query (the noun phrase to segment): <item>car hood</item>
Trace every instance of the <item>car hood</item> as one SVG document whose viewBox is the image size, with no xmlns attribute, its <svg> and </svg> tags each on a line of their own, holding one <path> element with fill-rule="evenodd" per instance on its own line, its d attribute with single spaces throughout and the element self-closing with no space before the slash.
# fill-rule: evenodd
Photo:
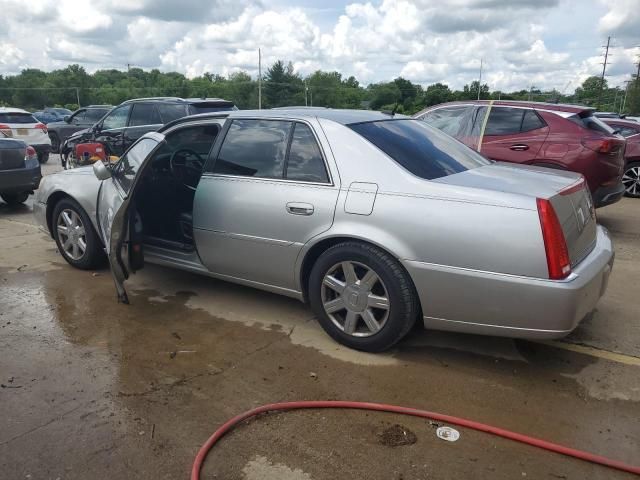
<svg viewBox="0 0 640 480">
<path fill-rule="evenodd" d="M 550 198 L 569 185 L 578 181 L 582 177 L 579 173 L 534 166 L 500 162 L 495 163 L 438 179 L 433 181 L 460 186 L 544 198 Z"/>
<path fill-rule="evenodd" d="M 74 132 L 70 137 L 69 135 L 68 140 L 70 140 L 78 138 L 85 134 L 89 133 L 90 132 L 90 128 L 86 128 L 88 129 L 84 129 Z"/>
<path fill-rule="evenodd" d="M 66 126 L 70 124 L 65 123 L 67 122 L 56 120 L 58 121 L 49 122 L 47 125 L 48 128 L 56 128 Z"/>
</svg>

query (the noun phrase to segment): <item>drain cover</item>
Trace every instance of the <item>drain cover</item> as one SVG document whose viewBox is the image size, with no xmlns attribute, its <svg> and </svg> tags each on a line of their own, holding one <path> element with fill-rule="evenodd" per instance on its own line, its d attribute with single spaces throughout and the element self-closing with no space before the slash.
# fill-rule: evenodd
<svg viewBox="0 0 640 480">
<path fill-rule="evenodd" d="M 439 427 L 436 431 L 437 437 L 443 440 L 449 441 L 450 442 L 454 442 L 458 440 L 460 436 L 460 432 L 450 427 L 445 426 Z"/>
</svg>

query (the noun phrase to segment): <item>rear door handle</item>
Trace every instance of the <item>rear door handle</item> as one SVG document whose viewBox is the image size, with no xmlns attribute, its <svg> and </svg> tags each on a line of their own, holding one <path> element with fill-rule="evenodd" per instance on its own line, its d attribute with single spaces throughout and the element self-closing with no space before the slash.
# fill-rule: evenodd
<svg viewBox="0 0 640 480">
<path fill-rule="evenodd" d="M 529 149 L 529 146 L 525 144 L 515 144 L 509 147 L 511 150 L 518 151 L 525 151 Z"/>
<path fill-rule="evenodd" d="M 290 202 L 286 204 L 286 208 L 287 212 L 296 215 L 303 215 L 308 216 L 314 214 L 314 209 L 313 205 L 306 203 Z"/>
</svg>

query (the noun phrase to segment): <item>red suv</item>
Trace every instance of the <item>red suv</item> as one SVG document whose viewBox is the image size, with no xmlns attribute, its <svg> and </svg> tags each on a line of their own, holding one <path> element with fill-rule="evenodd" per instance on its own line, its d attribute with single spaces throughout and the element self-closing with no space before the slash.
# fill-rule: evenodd
<svg viewBox="0 0 640 480">
<path fill-rule="evenodd" d="M 584 174 L 597 208 L 617 202 L 626 191 L 622 183 L 624 164 L 625 139 L 594 115 L 594 110 L 587 107 L 533 102 L 509 101 L 469 101 L 447 103 L 427 108 L 414 116 L 454 137 L 493 160 L 513 162 L 574 171 Z"/>
<path fill-rule="evenodd" d="M 602 120 L 621 135 L 626 138 L 627 144 L 625 152 L 625 158 L 626 162 L 625 171 L 622 180 L 626 190 L 625 194 L 630 197 L 640 198 L 640 122 L 616 118 L 607 118 Z"/>
</svg>

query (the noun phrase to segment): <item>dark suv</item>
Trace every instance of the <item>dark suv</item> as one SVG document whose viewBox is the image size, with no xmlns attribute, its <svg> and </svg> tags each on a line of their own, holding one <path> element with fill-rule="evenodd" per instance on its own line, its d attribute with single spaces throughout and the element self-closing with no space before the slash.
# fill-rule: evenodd
<svg viewBox="0 0 640 480">
<path fill-rule="evenodd" d="M 146 133 L 156 130 L 168 122 L 190 115 L 220 111 L 238 110 L 233 103 L 225 100 L 212 98 L 198 99 L 185 99 L 173 97 L 158 97 L 154 98 L 143 98 L 128 100 L 113 109 L 97 123 L 87 130 L 81 131 L 70 137 L 63 144 L 60 152 L 65 159 L 74 152 L 76 145 L 83 143 L 100 143 L 104 145 L 107 154 L 111 155 L 120 156 L 139 138 Z"/>
<path fill-rule="evenodd" d="M 625 192 L 622 178 L 624 163 L 625 139 L 594 115 L 594 110 L 587 107 L 533 102 L 505 101 L 470 101 L 466 102 L 453 102 L 430 107 L 414 116 L 440 129 L 493 160 L 528 164 L 577 172 L 585 176 L 597 208 L 617 202 Z"/>
<path fill-rule="evenodd" d="M 70 115 L 65 115 L 61 121 L 52 122 L 47 125 L 49 137 L 50 137 L 53 152 L 58 153 L 61 145 L 68 137 L 77 132 L 91 127 L 113 108 L 111 105 L 91 105 L 78 109 Z"/>
</svg>

